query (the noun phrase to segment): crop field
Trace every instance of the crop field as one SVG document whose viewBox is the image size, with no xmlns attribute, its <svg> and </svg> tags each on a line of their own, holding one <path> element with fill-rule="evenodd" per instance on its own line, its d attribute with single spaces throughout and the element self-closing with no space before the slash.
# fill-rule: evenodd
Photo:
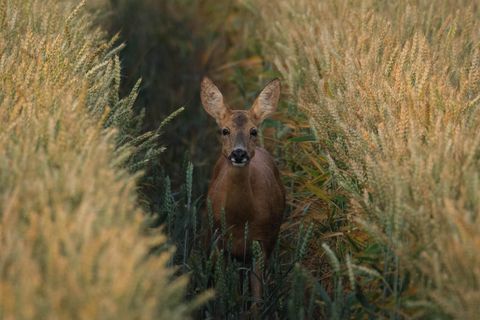
<svg viewBox="0 0 480 320">
<path fill-rule="evenodd" d="M 0 0 L 0 319 L 479 319 L 480 307 L 480 4 L 473 0 L 277 0 L 172 0 Z M 281 81 L 279 109 L 259 127 L 257 141 L 275 158 L 286 193 L 287 208 L 272 255 L 266 261 L 257 242 L 253 241 L 251 262 L 234 259 L 229 241 L 222 252 L 215 238 L 205 238 L 206 233 L 230 236 L 224 219 L 216 231 L 207 191 L 221 146 L 216 122 L 201 108 L 200 84 L 204 75 L 214 80 L 233 109 L 249 108 L 263 87 L 274 77 Z M 256 302 L 247 275 L 261 269 L 262 297 Z"/>
</svg>

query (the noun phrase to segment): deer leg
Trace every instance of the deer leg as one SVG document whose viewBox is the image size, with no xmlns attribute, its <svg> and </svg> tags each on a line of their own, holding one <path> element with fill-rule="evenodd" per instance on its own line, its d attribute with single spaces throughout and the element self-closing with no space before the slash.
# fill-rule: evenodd
<svg viewBox="0 0 480 320">
<path fill-rule="evenodd" d="M 262 293 L 262 279 L 261 270 L 256 266 L 254 270 L 251 272 L 250 277 L 250 282 L 252 293 L 253 298 L 254 300 L 254 304 L 256 304 L 261 301 Z"/>
<path fill-rule="evenodd" d="M 250 283 L 253 299 L 253 303 L 254 311 L 256 311 L 260 302 L 262 301 L 263 287 L 264 271 L 261 267 L 259 263 L 255 263 L 252 271 L 250 274 Z M 264 262 L 263 265 L 266 266 L 267 264 L 265 251 L 262 244 L 262 258 Z"/>
</svg>

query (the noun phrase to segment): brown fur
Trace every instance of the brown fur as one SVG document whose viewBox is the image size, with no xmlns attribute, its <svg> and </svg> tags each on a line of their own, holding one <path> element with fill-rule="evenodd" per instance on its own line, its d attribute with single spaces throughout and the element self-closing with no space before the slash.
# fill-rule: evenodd
<svg viewBox="0 0 480 320">
<path fill-rule="evenodd" d="M 261 245 L 265 261 L 267 261 L 274 247 L 282 221 L 285 204 L 285 193 L 278 170 L 271 155 L 264 149 L 256 146 L 257 138 L 252 133 L 252 129 L 256 129 L 266 117 L 275 111 L 280 93 L 280 85 L 278 80 L 272 81 L 263 89 L 250 110 L 232 110 L 224 103 L 222 95 L 216 86 L 206 77 L 202 82 L 201 98 L 205 109 L 214 118 L 221 129 L 225 129 L 228 133 L 222 136 L 222 153 L 215 166 L 208 193 L 208 197 L 212 205 L 215 227 L 220 229 L 222 217 L 222 209 L 224 209 L 227 229 L 233 240 L 230 254 L 240 259 L 251 258 L 252 241 L 257 240 Z M 242 167 L 235 167 L 229 157 L 233 150 L 240 147 L 247 152 L 249 160 L 248 164 Z M 251 284 L 254 297 L 258 302 L 261 296 L 260 274 L 257 269 L 251 278 Z M 245 226 L 248 221 L 248 238 L 245 243 Z M 218 244 L 223 247 L 223 240 Z"/>
<path fill-rule="evenodd" d="M 250 257 L 251 240 L 258 240 L 265 251 L 266 259 L 270 256 L 277 238 L 283 215 L 285 204 L 285 192 L 277 169 L 271 156 L 265 149 L 257 147 L 255 151 L 255 155 L 247 166 L 240 168 L 233 167 L 225 157 L 220 157 L 217 162 L 209 189 L 208 196 L 212 204 L 214 220 L 218 228 L 220 224 L 222 207 L 225 211 L 227 227 L 233 237 L 233 245 L 230 253 L 239 258 Z M 245 223 L 248 221 L 249 235 L 248 243 L 245 249 L 244 236 Z"/>
</svg>

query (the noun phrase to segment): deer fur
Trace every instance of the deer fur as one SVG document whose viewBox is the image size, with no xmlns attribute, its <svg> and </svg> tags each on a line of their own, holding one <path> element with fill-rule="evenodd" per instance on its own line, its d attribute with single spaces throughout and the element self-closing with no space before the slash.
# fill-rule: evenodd
<svg viewBox="0 0 480 320">
<path fill-rule="evenodd" d="M 220 128 L 222 144 L 222 151 L 215 165 L 208 193 L 208 198 L 211 203 L 215 227 L 220 229 L 223 209 L 224 211 L 227 228 L 232 240 L 232 245 L 229 253 L 239 259 L 251 260 L 251 254 L 252 241 L 256 240 L 260 243 L 265 262 L 267 261 L 275 245 L 282 222 L 285 205 L 285 192 L 281 181 L 279 172 L 271 155 L 264 149 L 257 146 L 257 130 L 261 123 L 276 110 L 280 94 L 280 80 L 273 80 L 263 89 L 249 110 L 231 110 L 224 101 L 223 95 L 210 79 L 204 78 L 201 84 L 201 98 L 204 108 L 216 121 Z M 260 300 L 262 288 L 260 271 L 255 270 L 250 279 L 253 295 L 256 301 Z M 248 238 L 245 242 L 245 227 L 248 222 Z"/>
</svg>

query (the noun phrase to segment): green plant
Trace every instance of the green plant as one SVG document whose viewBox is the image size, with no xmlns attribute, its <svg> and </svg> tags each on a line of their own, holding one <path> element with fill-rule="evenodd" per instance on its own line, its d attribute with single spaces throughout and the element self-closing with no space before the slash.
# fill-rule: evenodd
<svg viewBox="0 0 480 320">
<path fill-rule="evenodd" d="M 249 273 L 253 270 L 252 262 L 238 261 L 229 255 L 227 251 L 218 251 L 216 243 L 222 239 L 222 235 L 228 235 L 228 230 L 213 230 L 213 224 L 208 222 L 209 204 L 202 208 L 201 198 L 196 196 L 197 192 L 191 187 L 193 168 L 189 162 L 185 166 L 185 183 L 180 187 L 179 192 L 173 192 L 166 176 L 162 202 L 168 204 L 154 218 L 154 225 L 163 223 L 172 244 L 179 248 L 171 262 L 179 266 L 180 270 L 191 275 L 191 280 L 188 291 L 190 296 L 194 296 L 200 292 L 204 292 L 211 288 L 215 289 L 215 298 L 207 303 L 195 315 L 199 318 L 213 318 L 217 317 L 235 319 L 251 315 L 251 306 L 252 298 L 249 282 Z M 293 233 L 283 234 L 272 255 L 268 262 L 255 257 L 253 263 L 260 263 L 265 270 L 263 299 L 260 317 L 275 315 L 284 319 L 288 309 L 292 312 L 302 312 L 303 304 L 293 303 L 293 299 L 301 299 L 298 295 L 294 297 L 290 295 L 291 288 L 295 286 L 296 280 L 294 266 L 302 260 L 312 236 L 313 226 L 301 227 L 301 232 L 297 234 Z M 205 229 L 209 229 L 213 236 L 210 242 L 205 242 Z M 296 247 L 291 250 L 281 249 L 288 243 L 297 243 Z M 312 302 L 306 314 L 312 314 L 317 307 Z M 206 210 L 204 221 L 200 221 L 200 210 Z M 314 297 L 310 296 L 306 301 L 314 301 Z M 248 225 L 245 225 L 245 234 L 248 234 Z"/>
</svg>

